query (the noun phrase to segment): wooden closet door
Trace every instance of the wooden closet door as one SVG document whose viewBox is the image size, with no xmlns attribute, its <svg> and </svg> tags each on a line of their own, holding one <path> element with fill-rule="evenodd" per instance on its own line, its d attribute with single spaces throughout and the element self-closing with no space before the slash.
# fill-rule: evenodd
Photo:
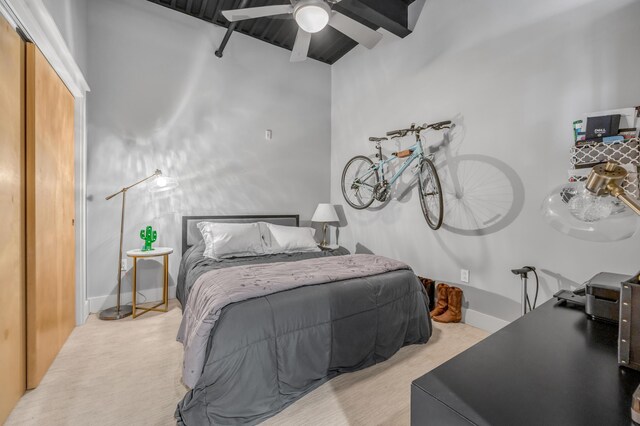
<svg viewBox="0 0 640 426">
<path fill-rule="evenodd" d="M 2 277 L 0 281 L 0 425 L 4 422 L 15 404 L 25 391 L 26 381 L 25 277 L 25 255 L 24 166 L 25 124 L 24 61 L 24 42 L 0 14 L 0 187 L 0 273 Z"/>
<path fill-rule="evenodd" d="M 39 50 L 33 44 L 27 43 L 26 55 L 27 133 L 26 159 L 27 281 L 27 388 L 31 389 L 38 385 L 69 335 L 75 326 L 75 259 L 74 214 L 74 98 Z"/>
</svg>

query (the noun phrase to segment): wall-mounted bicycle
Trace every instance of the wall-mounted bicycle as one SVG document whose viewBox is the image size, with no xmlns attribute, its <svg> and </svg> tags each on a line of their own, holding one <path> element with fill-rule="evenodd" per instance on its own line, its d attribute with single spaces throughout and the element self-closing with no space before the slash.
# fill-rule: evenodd
<svg viewBox="0 0 640 426">
<path fill-rule="evenodd" d="M 425 154 L 422 144 L 421 132 L 427 130 L 440 130 L 450 128 L 451 120 L 419 126 L 412 124 L 410 128 L 388 132 L 387 137 L 377 138 L 372 136 L 369 140 L 376 143 L 376 164 L 368 157 L 360 155 L 353 158 L 346 164 L 342 176 L 342 192 L 345 199 L 350 206 L 356 209 L 364 209 L 368 207 L 376 200 L 383 202 L 388 199 L 392 186 L 412 163 L 418 158 L 415 169 L 419 174 L 419 196 L 422 212 L 430 228 L 437 230 L 442 225 L 444 209 L 442 191 L 439 177 L 432 160 L 433 154 Z M 390 158 L 385 159 L 382 154 L 381 143 L 389 138 L 393 139 L 406 136 L 408 134 L 414 134 L 416 138 L 416 143 L 408 149 L 394 153 Z M 385 166 L 390 163 L 396 161 L 401 158 L 406 158 L 395 174 L 387 180 L 385 176 Z"/>
</svg>

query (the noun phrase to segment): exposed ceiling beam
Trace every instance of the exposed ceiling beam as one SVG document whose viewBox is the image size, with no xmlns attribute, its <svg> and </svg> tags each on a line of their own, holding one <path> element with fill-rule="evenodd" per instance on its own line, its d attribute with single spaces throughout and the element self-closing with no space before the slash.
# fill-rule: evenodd
<svg viewBox="0 0 640 426">
<path fill-rule="evenodd" d="M 407 28 L 408 24 L 408 5 L 414 1 L 403 2 L 401 1 L 377 0 L 343 0 L 334 7 L 335 10 L 347 14 L 351 13 L 361 17 L 370 22 L 402 38 L 406 37 L 412 32 Z"/>
</svg>

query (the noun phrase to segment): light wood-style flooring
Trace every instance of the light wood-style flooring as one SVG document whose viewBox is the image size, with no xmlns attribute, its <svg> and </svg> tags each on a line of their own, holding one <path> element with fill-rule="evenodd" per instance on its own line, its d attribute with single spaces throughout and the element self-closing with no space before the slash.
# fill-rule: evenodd
<svg viewBox="0 0 640 426">
<path fill-rule="evenodd" d="M 182 312 L 173 300 L 168 313 L 149 313 L 133 320 L 129 319 L 113 322 L 105 322 L 92 315 L 84 325 L 75 329 L 38 388 L 27 393 L 20 401 L 7 421 L 7 425 L 118 425 L 175 425 L 173 416 L 176 405 L 186 391 L 180 380 L 180 369 L 182 362 L 182 347 L 175 339 Z M 434 334 L 428 344 L 405 347 L 388 361 L 358 372 L 339 376 L 304 397 L 264 424 L 270 425 L 408 425 L 410 409 L 410 382 L 486 337 L 486 332 L 465 324 L 435 324 Z"/>
</svg>

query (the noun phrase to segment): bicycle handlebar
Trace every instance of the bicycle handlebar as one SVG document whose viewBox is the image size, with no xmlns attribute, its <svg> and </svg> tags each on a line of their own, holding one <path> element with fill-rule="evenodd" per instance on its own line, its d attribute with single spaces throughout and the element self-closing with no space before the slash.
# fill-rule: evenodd
<svg viewBox="0 0 640 426">
<path fill-rule="evenodd" d="M 415 123 L 412 123 L 411 127 L 407 129 L 396 130 L 385 133 L 389 137 L 403 137 L 412 132 L 418 133 L 424 130 L 430 129 L 439 130 L 444 128 L 448 128 L 452 124 L 451 120 L 448 120 L 430 124 L 426 124 L 426 123 L 421 126 L 416 127 Z"/>
</svg>

